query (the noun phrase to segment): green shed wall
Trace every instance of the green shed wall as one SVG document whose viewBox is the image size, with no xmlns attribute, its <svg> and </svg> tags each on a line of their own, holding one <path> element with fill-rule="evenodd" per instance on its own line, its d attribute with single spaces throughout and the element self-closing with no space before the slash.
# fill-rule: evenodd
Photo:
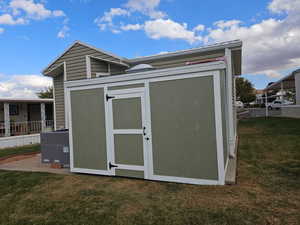
<svg viewBox="0 0 300 225">
<path fill-rule="evenodd" d="M 63 74 L 60 75 L 53 78 L 53 82 L 55 105 L 55 110 L 54 112 L 56 121 L 56 128 L 58 129 L 65 128 L 65 108 L 64 83 L 63 78 L 64 80 Z"/>
<path fill-rule="evenodd" d="M 102 87 L 98 89 L 78 90 L 71 91 L 72 124 L 73 145 L 74 167 L 77 168 L 81 168 L 99 170 L 107 170 L 107 161 L 106 138 L 105 118 L 104 101 L 104 91 Z"/>
<path fill-rule="evenodd" d="M 208 76 L 204 77 L 200 77 L 150 83 L 151 120 L 152 126 L 153 159 L 154 175 L 160 175 L 180 177 L 218 180 L 218 174 L 217 152 L 216 139 L 215 120 L 214 97 L 213 76 Z"/>
</svg>

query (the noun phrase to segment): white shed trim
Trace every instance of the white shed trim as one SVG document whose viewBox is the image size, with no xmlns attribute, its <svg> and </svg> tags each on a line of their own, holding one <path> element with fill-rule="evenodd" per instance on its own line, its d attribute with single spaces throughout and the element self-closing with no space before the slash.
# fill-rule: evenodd
<svg viewBox="0 0 300 225">
<path fill-rule="evenodd" d="M 224 63 L 216 62 L 218 63 L 210 63 L 203 65 L 198 65 L 179 67 L 171 69 L 157 70 L 121 76 L 109 78 L 97 78 L 87 81 L 73 82 L 65 82 L 65 87 L 67 94 L 67 98 L 70 99 L 70 93 L 74 90 L 85 90 L 97 88 L 104 88 L 104 97 L 108 92 L 107 88 L 113 86 L 127 85 L 137 83 L 144 83 L 145 87 L 146 118 L 147 126 L 151 131 L 151 114 L 149 96 L 149 82 L 154 82 L 166 80 L 174 80 L 198 77 L 213 76 L 214 90 L 215 118 L 216 127 L 215 128 L 216 133 L 217 153 L 218 175 L 218 180 L 199 179 L 179 177 L 154 175 L 153 171 L 152 144 L 152 138 L 151 136 L 148 148 L 149 152 L 146 156 L 148 164 L 145 163 L 143 168 L 145 171 L 145 178 L 151 180 L 170 181 L 182 183 L 214 185 L 223 185 L 225 182 L 225 174 L 223 148 L 223 135 L 222 124 L 221 101 L 220 73 L 218 70 L 226 68 L 225 67 Z M 73 159 L 73 147 L 72 124 L 70 101 L 68 101 L 68 107 L 70 152 L 71 160 L 70 164 L 72 172 L 92 173 L 101 175 L 114 175 L 114 170 L 109 171 L 97 170 L 89 170 L 81 168 L 74 168 Z M 111 146 L 112 142 L 110 133 L 106 135 L 107 142 L 107 146 Z M 110 107 L 105 107 L 106 114 L 109 114 Z M 113 156 L 108 152 L 108 160 L 112 160 Z M 110 118 L 106 118 L 106 124 L 110 124 Z M 115 90 L 110 92 L 122 92 L 125 90 Z M 143 88 L 136 88 L 142 91 Z"/>
<path fill-rule="evenodd" d="M 120 82 L 124 82 L 121 84 L 128 84 L 129 81 L 138 80 L 148 79 L 158 77 L 163 77 L 176 75 L 183 74 L 187 74 L 205 71 L 225 69 L 226 67 L 224 62 L 209 62 L 211 63 L 206 63 L 194 65 L 184 66 L 172 68 L 153 70 L 142 72 L 127 74 L 116 75 L 112 76 L 102 77 L 86 80 L 82 80 L 70 81 L 65 82 L 65 87 L 69 88 L 74 87 L 90 85 L 97 84 L 95 85 L 102 84 Z"/>
</svg>

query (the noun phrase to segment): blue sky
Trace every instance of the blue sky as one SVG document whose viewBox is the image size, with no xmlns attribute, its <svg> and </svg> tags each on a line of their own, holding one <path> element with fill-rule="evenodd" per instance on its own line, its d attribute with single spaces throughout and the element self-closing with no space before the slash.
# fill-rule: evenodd
<svg viewBox="0 0 300 225">
<path fill-rule="evenodd" d="M 80 40 L 121 56 L 130 58 L 196 47 L 208 44 L 235 39 L 241 39 L 244 43 L 243 70 L 246 78 L 252 81 L 256 88 L 264 88 L 268 82 L 275 81 L 300 66 L 300 0 L 257 0 L 247 1 L 233 0 L 229 1 L 217 0 L 206 1 L 192 0 L 115 0 L 111 1 L 81 0 L 0 0 L 0 97 L 32 97 L 36 91 L 50 84 L 50 80 L 40 75 L 40 71 L 75 40 Z"/>
</svg>

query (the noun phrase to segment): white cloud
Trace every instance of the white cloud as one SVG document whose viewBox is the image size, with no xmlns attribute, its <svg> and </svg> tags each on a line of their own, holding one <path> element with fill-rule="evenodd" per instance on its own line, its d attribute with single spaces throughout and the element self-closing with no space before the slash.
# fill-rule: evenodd
<svg viewBox="0 0 300 225">
<path fill-rule="evenodd" d="M 105 31 L 103 30 L 109 29 L 114 33 L 120 33 L 120 31 L 118 27 L 113 22 L 113 18 L 117 16 L 129 16 L 130 14 L 130 12 L 124 9 L 120 8 L 111 8 L 110 11 L 103 13 L 105 14 L 101 17 L 96 18 L 94 21 L 98 26 L 100 30 Z"/>
<path fill-rule="evenodd" d="M 65 13 L 61 10 L 54 10 L 52 13 L 54 17 L 61 17 L 66 16 Z"/>
<path fill-rule="evenodd" d="M 153 19 L 157 19 L 165 17 L 166 15 L 165 13 L 156 9 L 159 5 L 160 4 L 160 0 L 129 0 L 125 5 L 125 7 L 129 8 L 132 12 L 137 11 L 142 13 L 148 16 Z"/>
<path fill-rule="evenodd" d="M 216 27 L 210 28 L 208 34 L 204 37 L 205 43 L 218 42 L 239 39 L 243 40 L 243 72 L 247 73 L 266 74 L 271 77 L 275 77 L 280 75 L 275 71 L 296 67 L 300 65 L 300 1 L 290 0 L 273 0 L 268 7 L 272 12 L 286 12 L 287 14 L 285 18 L 280 19 L 270 18 L 249 26 L 242 26 L 240 22 L 224 21 L 216 23 Z"/>
<path fill-rule="evenodd" d="M 205 26 L 201 24 L 197 25 L 194 29 L 193 27 L 193 31 L 204 31 L 205 30 Z"/>
<path fill-rule="evenodd" d="M 294 11 L 300 11 L 300 5 L 299 0 L 274 0 L 268 5 L 269 10 L 275 13 L 289 12 Z"/>
<path fill-rule="evenodd" d="M 100 29 L 104 30 L 108 28 L 115 33 L 119 33 L 122 31 L 130 31 L 143 30 L 147 36 L 153 39 L 159 39 L 163 38 L 184 40 L 191 44 L 199 43 L 208 44 L 239 39 L 243 40 L 243 73 L 265 74 L 271 77 L 276 77 L 280 75 L 277 71 L 300 66 L 300 0 L 273 0 L 266 6 L 270 13 L 270 17 L 250 25 L 246 25 L 248 21 L 241 21 L 237 19 L 216 21 L 210 26 L 200 24 L 190 30 L 187 24 L 178 22 L 168 18 L 162 18 L 159 16 L 155 20 L 151 12 L 161 12 L 157 10 L 161 0 L 129 0 L 125 6 L 125 11 L 130 13 L 131 17 L 135 15 L 133 12 L 141 13 L 151 18 L 135 17 L 139 19 L 144 19 L 143 21 L 135 24 L 124 24 L 122 21 L 117 25 L 113 22 L 114 18 L 108 16 L 105 23 L 98 24 Z M 276 16 L 280 13 L 280 17 Z M 117 9 L 122 10 L 122 8 Z"/>
<path fill-rule="evenodd" d="M 24 24 L 27 22 L 22 18 L 15 19 L 9 14 L 2 14 L 4 15 L 0 15 L 0 24 L 7 25 L 11 25 Z"/>
<path fill-rule="evenodd" d="M 121 29 L 125 31 L 130 31 L 130 30 L 134 31 L 143 29 L 143 25 L 139 24 L 126 24 L 128 25 L 123 25 L 122 24 Z"/>
<path fill-rule="evenodd" d="M 146 33 L 150 38 L 155 39 L 167 38 L 172 39 L 181 39 L 187 41 L 192 44 L 193 43 L 200 40 L 200 37 L 196 36 L 195 32 L 190 30 L 188 30 L 187 25 L 186 23 L 181 24 L 176 22 L 169 19 L 156 19 L 158 20 L 154 20 L 146 21 L 144 27 Z"/>
<path fill-rule="evenodd" d="M 68 33 L 70 29 L 67 25 L 64 25 L 60 31 L 58 32 L 57 36 L 58 38 L 62 38 L 62 39 L 70 35 L 68 34 L 70 33 Z"/>
<path fill-rule="evenodd" d="M 0 78 L 1 78 L 0 89 L 0 97 L 26 98 L 37 97 L 35 92 L 37 92 L 44 89 L 44 88 L 52 85 L 52 81 L 50 78 L 38 75 L 14 75 L 10 76 L 6 75 L 2 75 Z"/>
<path fill-rule="evenodd" d="M 115 17 L 126 16 L 131 16 L 133 12 L 137 12 L 147 16 L 151 18 L 152 19 L 157 19 L 166 17 L 166 14 L 164 12 L 157 10 L 157 8 L 160 4 L 160 0 L 129 0 L 124 6 L 123 8 L 112 8 L 108 11 L 103 13 L 105 14 L 104 15 L 95 19 L 94 22 L 97 24 L 101 31 L 108 29 L 112 32 L 115 33 L 120 33 L 123 29 L 123 31 L 136 30 L 140 30 L 142 29 L 142 25 L 136 24 L 130 24 L 126 25 L 122 22 L 116 25 L 117 24 L 113 21 Z"/>
<path fill-rule="evenodd" d="M 61 17 L 64 18 L 62 24 L 64 25 L 58 35 L 61 38 L 67 36 L 67 32 L 69 31 L 69 27 L 67 25 L 69 20 L 65 13 L 61 10 L 50 10 L 45 7 L 46 1 L 44 0 L 37 1 L 35 0 L 15 0 L 5 1 L 0 0 L 0 12 L 4 13 L 0 17 L 0 24 L 5 25 L 15 25 L 28 24 L 32 20 L 41 20 L 49 18 Z"/>
<path fill-rule="evenodd" d="M 12 0 L 9 5 L 13 10 L 15 15 L 18 15 L 20 12 L 20 10 L 24 11 L 29 18 L 38 19 L 44 19 L 53 16 L 57 17 L 58 16 L 65 16 L 65 14 L 60 10 L 56 10 L 52 11 L 48 9 L 46 9 L 44 5 L 41 3 L 36 3 L 32 0 Z"/>
<path fill-rule="evenodd" d="M 215 21 L 214 25 L 222 29 L 229 28 L 233 26 L 239 25 L 242 22 L 238 20 L 231 20 L 227 21 L 221 20 L 216 22 Z"/>
<path fill-rule="evenodd" d="M 129 15 L 129 12 L 127 10 L 119 8 L 111 8 L 110 11 L 104 13 L 104 16 L 100 18 L 96 19 L 96 21 L 101 22 L 105 22 L 112 23 L 113 18 L 116 16 L 120 16 Z"/>
<path fill-rule="evenodd" d="M 0 28 L 0 34 L 1 34 L 5 31 L 4 28 Z"/>
<path fill-rule="evenodd" d="M 279 71 L 273 70 L 267 70 L 263 72 L 265 73 L 263 74 L 265 74 L 269 77 L 274 78 L 278 78 L 282 76 L 282 75 Z"/>
</svg>

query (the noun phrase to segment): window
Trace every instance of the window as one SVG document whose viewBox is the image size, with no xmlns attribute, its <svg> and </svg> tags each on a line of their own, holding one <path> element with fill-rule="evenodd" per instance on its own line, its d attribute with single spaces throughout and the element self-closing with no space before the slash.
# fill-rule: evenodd
<svg viewBox="0 0 300 225">
<path fill-rule="evenodd" d="M 10 116 L 14 116 L 19 115 L 19 105 L 15 104 L 10 104 L 9 107 L 9 114 Z"/>
</svg>

